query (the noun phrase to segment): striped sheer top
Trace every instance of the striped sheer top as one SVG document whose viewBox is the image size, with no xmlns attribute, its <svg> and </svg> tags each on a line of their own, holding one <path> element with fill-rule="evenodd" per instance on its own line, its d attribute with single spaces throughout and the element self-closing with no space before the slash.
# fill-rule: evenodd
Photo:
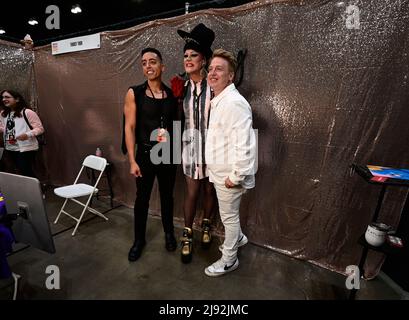
<svg viewBox="0 0 409 320">
<path fill-rule="evenodd" d="M 183 146 L 182 161 L 184 174 L 194 179 L 202 179 L 208 177 L 208 174 L 205 162 L 205 136 L 210 114 L 210 101 L 212 98 L 212 93 L 205 78 L 201 81 L 196 83 L 192 80 L 188 80 L 185 96 L 183 101 L 183 105 L 185 120 L 183 136 Z"/>
</svg>

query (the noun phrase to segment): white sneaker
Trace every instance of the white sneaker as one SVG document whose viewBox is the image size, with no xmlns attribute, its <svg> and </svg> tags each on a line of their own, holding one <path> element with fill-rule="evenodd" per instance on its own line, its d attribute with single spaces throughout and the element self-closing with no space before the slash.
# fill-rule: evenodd
<svg viewBox="0 0 409 320">
<path fill-rule="evenodd" d="M 212 277 L 216 277 L 221 276 L 238 268 L 239 262 L 237 258 L 234 262 L 235 263 L 226 264 L 221 258 L 214 263 L 205 269 L 205 274 L 208 276 Z"/>
<path fill-rule="evenodd" d="M 248 243 L 248 238 L 243 234 L 239 240 L 238 241 L 238 248 L 243 246 Z M 223 245 L 222 243 L 219 247 L 219 249 L 222 253 L 223 249 Z"/>
</svg>

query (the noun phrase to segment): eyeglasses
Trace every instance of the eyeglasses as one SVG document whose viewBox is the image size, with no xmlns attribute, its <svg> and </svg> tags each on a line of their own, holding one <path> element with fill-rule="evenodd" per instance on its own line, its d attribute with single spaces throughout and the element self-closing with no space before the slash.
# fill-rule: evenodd
<svg viewBox="0 0 409 320">
<path fill-rule="evenodd" d="M 2 99 L 11 99 L 14 97 L 10 96 L 2 96 Z"/>
</svg>

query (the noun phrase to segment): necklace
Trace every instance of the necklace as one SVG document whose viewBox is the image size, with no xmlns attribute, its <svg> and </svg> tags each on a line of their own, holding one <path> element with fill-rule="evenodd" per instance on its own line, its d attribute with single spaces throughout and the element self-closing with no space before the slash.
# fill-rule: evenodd
<svg viewBox="0 0 409 320">
<path fill-rule="evenodd" d="M 150 88 L 149 84 L 147 85 L 149 90 L 151 93 L 153 98 L 156 99 L 157 99 L 154 94 L 151 88 Z M 164 91 L 161 86 L 161 89 L 162 99 L 164 99 Z"/>
</svg>

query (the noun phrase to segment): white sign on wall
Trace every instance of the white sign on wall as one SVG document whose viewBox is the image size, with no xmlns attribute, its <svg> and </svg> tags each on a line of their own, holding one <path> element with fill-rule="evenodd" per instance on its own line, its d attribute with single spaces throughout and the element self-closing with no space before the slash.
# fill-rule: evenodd
<svg viewBox="0 0 409 320">
<path fill-rule="evenodd" d="M 52 54 L 54 55 L 66 53 L 86 50 L 95 49 L 100 49 L 100 33 L 97 34 L 67 39 L 54 42 L 51 43 L 52 50 Z"/>
</svg>

